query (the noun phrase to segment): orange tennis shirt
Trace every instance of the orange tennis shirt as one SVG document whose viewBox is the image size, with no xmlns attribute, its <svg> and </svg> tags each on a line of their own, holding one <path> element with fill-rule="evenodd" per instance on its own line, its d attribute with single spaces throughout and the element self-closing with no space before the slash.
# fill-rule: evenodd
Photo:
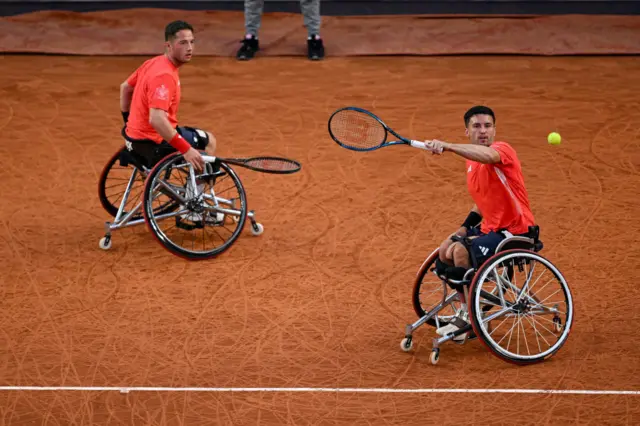
<svg viewBox="0 0 640 426">
<path fill-rule="evenodd" d="M 522 172 L 521 164 L 514 149 L 507 142 L 495 142 L 490 146 L 499 153 L 501 162 L 496 164 L 485 164 L 469 160 L 466 161 L 468 190 L 470 194 L 480 211 L 483 218 L 480 230 L 484 233 L 506 230 L 513 234 L 523 234 L 528 232 L 528 227 L 535 224 L 535 220 L 531 210 Z"/>
<path fill-rule="evenodd" d="M 149 123 L 149 112 L 150 108 L 160 109 L 167 112 L 168 119 L 174 129 L 177 125 L 177 113 L 181 95 L 178 69 L 164 54 L 145 61 L 126 81 L 134 90 L 125 134 L 134 139 L 149 139 L 159 144 L 163 139 Z"/>
</svg>

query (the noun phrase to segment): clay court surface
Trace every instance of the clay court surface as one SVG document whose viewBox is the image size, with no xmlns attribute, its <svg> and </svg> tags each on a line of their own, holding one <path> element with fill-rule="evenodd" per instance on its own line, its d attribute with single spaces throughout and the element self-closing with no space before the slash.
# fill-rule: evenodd
<svg viewBox="0 0 640 426">
<path fill-rule="evenodd" d="M 189 262 L 165 252 L 144 226 L 115 232 L 110 252 L 97 248 L 107 216 L 97 198 L 97 180 L 106 160 L 121 146 L 118 86 L 144 57 L 1 56 L 0 64 L 0 179 L 0 255 L 3 260 L 0 290 L 0 386 L 222 388 L 376 388 L 377 392 L 231 392 L 158 390 L 123 393 L 107 390 L 0 390 L 0 424 L 146 424 L 150 425 L 259 424 L 495 424 L 640 424 L 639 394 L 383 393 L 384 389 L 455 389 L 640 390 L 638 311 L 640 142 L 637 84 L 640 62 L 636 57 L 397 57 L 331 58 L 316 64 L 301 58 L 265 58 L 244 64 L 228 58 L 199 57 L 181 71 L 183 101 L 179 116 L 183 123 L 207 128 L 217 135 L 220 156 L 278 155 L 300 160 L 303 170 L 291 176 L 264 175 L 238 168 L 250 205 L 265 228 L 263 236 L 253 237 L 247 228 L 231 249 L 213 261 Z M 411 148 L 393 147 L 369 153 L 355 153 L 342 149 L 328 137 L 327 120 L 333 110 L 350 104 L 373 110 L 400 133 L 413 138 L 464 142 L 462 113 L 477 102 L 490 105 L 497 113 L 498 138 L 512 143 L 519 153 L 546 256 L 564 273 L 574 294 L 575 326 L 566 345 L 546 363 L 521 368 L 497 359 L 478 341 L 444 345 L 438 366 L 428 363 L 434 331 L 426 326 L 416 331 L 414 352 L 404 353 L 398 348 L 406 324 L 417 319 L 411 307 L 412 282 L 424 258 L 463 220 L 472 204 L 465 187 L 464 159 L 450 155 L 438 157 Z M 558 130 L 564 138 L 560 146 L 547 145 L 546 134 Z"/>
</svg>

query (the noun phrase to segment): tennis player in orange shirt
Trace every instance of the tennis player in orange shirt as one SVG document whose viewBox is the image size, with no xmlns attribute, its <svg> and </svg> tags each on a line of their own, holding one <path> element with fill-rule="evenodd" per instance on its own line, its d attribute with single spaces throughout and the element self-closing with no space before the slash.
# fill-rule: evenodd
<svg viewBox="0 0 640 426">
<path fill-rule="evenodd" d="M 181 98 L 181 91 L 179 75 L 179 68 L 192 60 L 195 43 L 194 31 L 191 25 L 183 21 L 175 21 L 168 24 L 165 29 L 165 53 L 146 61 L 127 78 L 120 86 L 120 105 L 125 125 L 121 133 L 127 142 L 127 148 L 146 158 L 149 168 L 166 155 L 177 150 L 200 172 L 204 169 L 204 161 L 198 150 L 203 150 L 210 155 L 215 155 L 216 140 L 212 133 L 194 127 L 178 126 L 177 114 Z"/>
</svg>

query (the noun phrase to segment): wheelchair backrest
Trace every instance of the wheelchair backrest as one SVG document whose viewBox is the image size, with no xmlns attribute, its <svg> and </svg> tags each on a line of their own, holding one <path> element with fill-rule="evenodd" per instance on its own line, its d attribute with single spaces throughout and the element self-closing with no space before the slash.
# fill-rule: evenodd
<svg viewBox="0 0 640 426">
<path fill-rule="evenodd" d="M 496 253 L 501 251 L 513 249 L 520 249 L 529 250 L 537 252 L 541 250 L 544 246 L 541 240 L 520 236 L 514 236 L 503 239 L 505 240 L 501 241 L 496 249 Z"/>
</svg>

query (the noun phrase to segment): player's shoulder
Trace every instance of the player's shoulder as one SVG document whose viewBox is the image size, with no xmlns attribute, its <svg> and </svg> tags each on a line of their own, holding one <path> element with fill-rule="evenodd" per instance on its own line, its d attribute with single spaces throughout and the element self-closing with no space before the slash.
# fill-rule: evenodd
<svg viewBox="0 0 640 426">
<path fill-rule="evenodd" d="M 513 149 L 512 145 L 505 141 L 495 141 L 489 146 L 498 148 L 503 147 Z"/>
<path fill-rule="evenodd" d="M 177 70 L 174 65 L 169 62 L 165 57 L 159 57 L 159 58 L 154 67 L 154 74 L 157 76 L 168 76 L 174 80 L 178 80 L 178 74 Z"/>
<path fill-rule="evenodd" d="M 495 141 L 489 146 L 499 151 L 503 152 L 507 152 L 514 156 L 516 155 L 516 151 L 515 149 L 512 145 L 505 141 Z"/>
</svg>

